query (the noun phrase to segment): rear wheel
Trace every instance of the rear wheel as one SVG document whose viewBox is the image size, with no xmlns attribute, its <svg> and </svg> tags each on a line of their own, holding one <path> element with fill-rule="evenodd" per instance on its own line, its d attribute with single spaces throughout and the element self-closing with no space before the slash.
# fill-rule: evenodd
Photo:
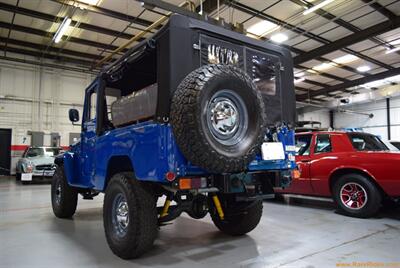
<svg viewBox="0 0 400 268">
<path fill-rule="evenodd" d="M 132 173 L 119 173 L 112 177 L 106 189 L 103 208 L 103 220 L 105 232 L 108 244 L 114 254 L 124 259 L 130 259 L 138 257 L 151 248 L 156 237 L 158 230 L 156 203 L 154 195 L 150 189 L 135 179 Z"/>
<path fill-rule="evenodd" d="M 346 174 L 338 179 L 333 188 L 333 197 L 339 209 L 346 215 L 354 217 L 365 218 L 375 215 L 380 209 L 382 201 L 382 196 L 379 190 L 369 179 L 362 175 L 358 174 Z"/>
<path fill-rule="evenodd" d="M 237 202 L 232 200 L 233 198 L 222 199 L 221 205 L 225 215 L 223 221 L 218 214 L 217 211 L 213 205 L 211 207 L 210 214 L 213 221 L 216 227 L 221 231 L 225 233 L 230 235 L 237 236 L 243 235 L 253 230 L 258 224 L 262 216 L 263 206 L 262 200 L 251 202 Z"/>
<path fill-rule="evenodd" d="M 52 179 L 51 190 L 51 195 L 52 205 L 53 211 L 56 216 L 60 218 L 69 218 L 73 216 L 76 210 L 77 204 L 78 194 L 77 190 L 70 186 L 69 185 L 66 178 L 63 165 L 59 165 L 56 170 Z"/>
<path fill-rule="evenodd" d="M 214 173 L 233 172 L 243 171 L 259 150 L 264 138 L 266 127 L 266 119 L 265 106 L 261 94 L 249 76 L 243 70 L 227 65 L 206 65 L 190 73 L 180 84 L 174 94 L 171 106 L 171 123 L 176 141 L 185 157 L 194 164 Z"/>
</svg>

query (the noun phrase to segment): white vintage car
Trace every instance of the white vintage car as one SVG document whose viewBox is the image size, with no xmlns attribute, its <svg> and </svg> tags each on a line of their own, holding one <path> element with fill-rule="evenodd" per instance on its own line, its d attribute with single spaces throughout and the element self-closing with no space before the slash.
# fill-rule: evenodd
<svg viewBox="0 0 400 268">
<path fill-rule="evenodd" d="M 17 162 L 16 169 L 16 176 L 17 180 L 21 180 L 24 182 L 32 180 L 33 177 L 42 177 L 40 178 L 52 177 L 54 173 L 56 167 L 54 161 L 55 156 L 62 152 L 62 148 L 56 147 L 29 147 L 24 152 L 21 159 Z"/>
</svg>

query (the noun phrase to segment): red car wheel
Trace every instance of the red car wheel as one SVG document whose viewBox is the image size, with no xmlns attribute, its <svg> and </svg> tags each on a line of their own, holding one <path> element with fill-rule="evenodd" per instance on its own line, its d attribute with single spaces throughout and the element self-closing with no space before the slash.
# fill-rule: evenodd
<svg viewBox="0 0 400 268">
<path fill-rule="evenodd" d="M 334 184 L 333 189 L 333 197 L 339 209 L 343 214 L 354 217 L 364 218 L 371 217 L 379 211 L 382 200 L 382 194 L 374 183 L 367 177 L 360 174 L 345 174 L 338 178 Z"/>
<path fill-rule="evenodd" d="M 360 209 L 364 207 L 367 203 L 368 199 L 368 196 L 366 191 L 361 185 L 357 183 L 351 182 L 352 183 L 347 183 L 341 187 L 340 193 L 341 201 L 347 208 L 352 209 Z"/>
</svg>

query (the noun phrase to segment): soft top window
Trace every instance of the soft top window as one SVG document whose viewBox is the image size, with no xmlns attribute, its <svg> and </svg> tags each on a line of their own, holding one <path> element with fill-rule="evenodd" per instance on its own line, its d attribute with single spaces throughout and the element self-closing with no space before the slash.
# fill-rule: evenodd
<svg viewBox="0 0 400 268">
<path fill-rule="evenodd" d="M 354 149 L 358 151 L 384 151 L 388 150 L 387 146 L 376 136 L 370 134 L 362 133 L 348 133 L 348 135 L 352 144 Z"/>
<path fill-rule="evenodd" d="M 125 96 L 130 94 L 152 84 L 157 83 L 157 65 L 156 50 L 149 51 L 145 50 L 143 51 L 139 51 L 136 53 L 132 54 L 132 59 L 128 58 L 126 62 L 116 65 L 112 70 L 108 76 L 106 83 L 107 88 L 112 88 L 120 90 L 120 95 Z"/>
</svg>

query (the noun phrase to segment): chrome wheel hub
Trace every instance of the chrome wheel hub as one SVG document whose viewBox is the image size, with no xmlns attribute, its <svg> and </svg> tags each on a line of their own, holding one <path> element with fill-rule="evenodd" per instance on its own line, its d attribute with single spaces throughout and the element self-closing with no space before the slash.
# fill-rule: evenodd
<svg viewBox="0 0 400 268">
<path fill-rule="evenodd" d="M 366 191 L 363 186 L 357 183 L 351 182 L 352 183 L 347 183 L 343 185 L 340 191 L 340 197 L 342 202 L 347 208 L 357 210 L 363 208 L 366 204 L 368 200 L 367 192 Z"/>
<path fill-rule="evenodd" d="M 211 116 L 210 121 L 211 119 L 212 126 L 219 134 L 227 136 L 232 134 L 237 130 L 239 122 L 238 117 L 239 117 L 238 113 L 237 108 L 233 102 L 229 99 L 224 97 L 218 97 L 211 101 L 209 109 Z"/>
<path fill-rule="evenodd" d="M 118 236 L 123 236 L 126 234 L 128 225 L 129 225 L 129 212 L 128 203 L 127 203 L 125 198 L 122 194 L 118 194 L 114 199 L 113 203 L 112 220 L 115 232 Z"/>
<path fill-rule="evenodd" d="M 55 196 L 55 200 L 58 205 L 61 203 L 61 192 L 62 190 L 61 185 L 59 182 L 56 187 Z"/>
<path fill-rule="evenodd" d="M 204 110 L 206 124 L 214 139 L 223 145 L 230 146 L 234 145 L 240 142 L 247 131 L 248 127 L 248 112 L 245 104 L 241 97 L 234 91 L 228 89 L 224 89 L 216 92 L 205 107 L 205 112 Z"/>
<path fill-rule="evenodd" d="M 127 202 L 120 202 L 117 209 L 116 215 L 118 223 L 122 228 L 126 228 L 127 227 L 129 222 L 128 211 L 128 207 Z"/>
</svg>

